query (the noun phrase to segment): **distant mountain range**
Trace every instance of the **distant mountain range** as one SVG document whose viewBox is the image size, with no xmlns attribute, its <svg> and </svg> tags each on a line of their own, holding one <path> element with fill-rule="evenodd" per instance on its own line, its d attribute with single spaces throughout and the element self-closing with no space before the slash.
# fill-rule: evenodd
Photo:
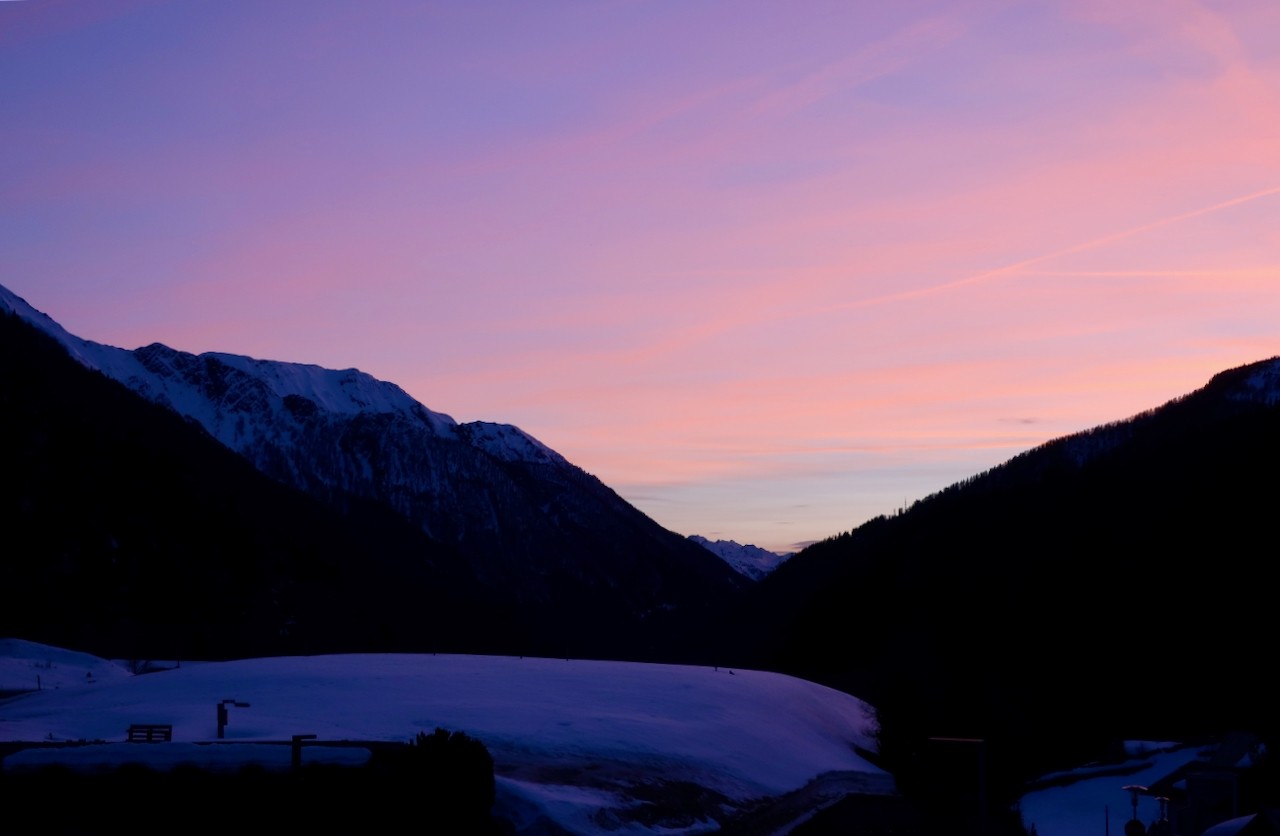
<svg viewBox="0 0 1280 836">
<path fill-rule="evenodd" d="M 753 545 L 745 545 L 729 540 L 718 540 L 712 541 L 699 535 L 690 535 L 688 539 L 714 553 L 739 573 L 754 580 L 760 580 L 774 570 L 792 555 L 775 553 Z"/>
<path fill-rule="evenodd" d="M 170 411 L 248 461 L 267 478 L 305 493 L 345 518 L 372 508 L 397 515 L 433 545 L 413 548 L 399 560 L 449 564 L 455 585 L 525 627 L 512 631 L 533 644 L 543 635 L 556 646 L 584 647 L 616 632 L 645 631 L 643 626 L 712 606 L 746 581 L 710 552 L 659 526 L 596 479 L 514 426 L 480 422 L 460 424 L 417 403 L 398 387 L 353 369 L 340 371 L 217 353 L 193 355 L 156 344 L 130 351 L 79 339 L 2 287 L 0 308 L 52 339 L 72 361 L 122 384 L 142 399 Z M 21 364 L 30 351 L 6 352 L 7 365 Z M 80 386 L 79 378 L 68 375 L 66 387 Z M 24 399 L 24 393 L 10 391 L 9 400 Z"/>
</svg>

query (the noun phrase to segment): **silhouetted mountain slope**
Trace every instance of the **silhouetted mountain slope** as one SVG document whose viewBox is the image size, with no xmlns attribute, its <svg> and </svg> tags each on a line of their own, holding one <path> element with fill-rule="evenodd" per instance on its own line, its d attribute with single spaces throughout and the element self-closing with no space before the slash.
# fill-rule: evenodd
<svg viewBox="0 0 1280 836">
<path fill-rule="evenodd" d="M 457 424 L 447 416 L 426 410 L 398 389 L 350 369 L 345 372 L 217 354 L 194 356 L 155 344 L 131 353 L 143 371 L 121 369 L 119 361 L 101 363 L 135 391 L 192 418 L 266 474 L 340 507 L 359 499 L 381 502 L 441 541 L 455 545 L 483 583 L 519 601 L 545 603 L 597 590 L 633 612 L 681 600 L 683 574 L 710 576 L 718 566 L 621 500 L 612 491 L 514 427 L 495 424 Z M 674 550 L 696 571 L 689 574 L 668 557 Z M 729 589 L 730 573 L 721 571 L 722 588 Z"/>
<path fill-rule="evenodd" d="M 1198 392 L 1132 419 L 1052 442 L 913 505 L 909 510 L 815 545 L 783 565 L 756 589 L 740 623 L 757 625 L 758 662 L 837 683 L 885 708 L 886 734 L 917 744 L 925 735 L 983 736 L 1032 769 L 1048 738 L 1082 746 L 1110 733 L 1171 735 L 1271 724 L 1279 689 L 1260 675 L 1276 626 L 1270 571 L 1280 457 L 1280 359 L 1220 373 Z"/>
<path fill-rule="evenodd" d="M 222 354 L 191 355 L 154 344 L 133 352 L 81 340 L 0 287 L 0 310 L 9 309 L 55 342 L 69 363 L 100 371 L 169 412 L 175 424 L 238 452 L 264 475 L 304 491 L 345 518 L 372 515 L 396 522 L 386 531 L 413 530 L 413 536 L 385 551 L 374 564 L 393 567 L 381 579 L 404 595 L 424 590 L 425 599 L 450 601 L 424 620 L 437 624 L 452 623 L 442 613 L 465 612 L 462 622 L 473 625 L 492 616 L 508 628 L 484 627 L 485 650 L 644 656 L 666 645 L 659 636 L 671 620 L 692 617 L 747 583 L 713 555 L 653 522 L 597 480 L 517 428 L 482 422 L 460 424 L 417 403 L 399 388 L 352 369 L 343 371 Z M 439 551 L 450 555 L 450 576 L 426 578 L 400 572 Z M 91 430 L 103 449 L 82 450 L 88 458 L 123 455 L 104 450 L 114 444 L 144 445 L 150 435 L 109 439 Z M 125 399 L 112 394 L 108 422 L 127 425 L 112 412 Z M 68 478 L 75 479 L 74 455 L 63 461 Z M 136 450 L 121 466 L 156 453 Z M 264 499 L 259 515 L 270 516 L 270 500 Z M 22 390 L 12 391 L 15 403 L 28 399 Z M 474 627 L 455 631 L 475 639 Z M 60 397 L 79 400 L 72 387 Z M 70 376 L 73 388 L 89 378 Z M 414 637 L 441 630 L 411 630 Z M 344 573 L 362 571 L 344 563 Z"/>
<path fill-rule="evenodd" d="M 168 410 L 149 404 L 116 383 L 73 362 L 59 345 L 10 314 L 0 314 L 0 434 L 9 446 L 0 487 L 0 522 L 8 544 L 4 564 L 7 604 L 0 611 L 0 634 L 119 654 L 197 657 L 391 645 L 408 646 L 480 629 L 482 606 L 458 556 L 384 509 L 365 503 L 339 515 L 316 501 L 262 476 L 243 460 Z"/>
</svg>

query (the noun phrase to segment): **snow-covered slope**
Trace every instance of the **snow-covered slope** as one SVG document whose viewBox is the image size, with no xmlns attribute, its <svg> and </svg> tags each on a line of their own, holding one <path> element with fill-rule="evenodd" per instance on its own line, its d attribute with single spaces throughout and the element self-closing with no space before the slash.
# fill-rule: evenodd
<svg viewBox="0 0 1280 836">
<path fill-rule="evenodd" d="M 768 551 L 754 545 L 743 545 L 734 541 L 720 540 L 711 541 L 699 535 L 690 535 L 688 539 L 712 552 L 739 573 L 754 580 L 760 580 L 774 570 L 791 556 Z"/>
<path fill-rule="evenodd" d="M 89 654 L 13 638 L 0 639 L 0 692 L 12 692 L 84 688 L 128 678 L 133 675 L 122 666 Z"/>
<path fill-rule="evenodd" d="M 172 723 L 175 743 L 215 739 L 214 701 L 231 697 L 251 705 L 234 711 L 226 730 L 226 743 L 287 739 L 294 733 L 315 733 L 321 740 L 406 740 L 440 726 L 481 739 L 493 755 L 499 784 L 499 810 L 518 826 L 533 827 L 541 815 L 574 832 L 706 832 L 763 798 L 796 791 L 821 774 L 841 773 L 845 787 L 866 792 L 892 792 L 891 778 L 856 754 L 853 747 L 874 748 L 870 707 L 846 694 L 781 674 L 719 668 L 555 659 L 387 654 L 258 659 L 202 664 L 75 689 L 31 694 L 0 704 L 0 738 L 7 740 L 121 740 L 129 723 Z M 692 786 L 705 790 L 691 825 L 687 805 L 669 817 L 661 815 L 663 790 Z M 5 769 L 24 764 L 21 754 L 5 760 Z M 140 753 L 163 746 L 134 747 Z M 643 809 L 647 825 L 634 815 Z"/>
</svg>

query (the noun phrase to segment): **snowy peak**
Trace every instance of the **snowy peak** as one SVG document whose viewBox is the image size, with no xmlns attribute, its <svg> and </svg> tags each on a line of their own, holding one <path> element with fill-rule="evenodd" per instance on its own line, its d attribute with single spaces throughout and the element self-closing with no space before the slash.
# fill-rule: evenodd
<svg viewBox="0 0 1280 836">
<path fill-rule="evenodd" d="M 200 356 L 223 363 L 262 382 L 279 398 L 305 398 L 327 412 L 339 414 L 373 413 L 398 413 L 413 417 L 425 418 L 438 432 L 447 432 L 457 424 L 449 416 L 429 411 L 395 384 L 379 380 L 354 368 L 338 371 L 323 368 L 317 365 L 260 360 L 240 355 L 212 353 Z"/>
<path fill-rule="evenodd" d="M 165 399 L 172 408 L 209 426 L 206 416 L 209 406 L 239 412 L 249 410 L 286 411 L 297 419 L 321 413 L 338 417 L 362 414 L 389 414 L 420 421 L 437 434 L 451 438 L 457 423 L 449 416 L 428 410 L 394 384 L 382 381 L 355 369 L 331 370 L 315 365 L 262 360 L 245 356 L 212 352 L 194 356 L 156 343 L 132 352 L 151 377 L 150 383 L 169 395 Z M 177 391 L 197 394 L 197 398 L 175 397 Z M 128 385 L 145 394 L 141 385 L 125 381 Z"/>
<path fill-rule="evenodd" d="M 77 361 L 122 383 L 148 399 L 168 407 L 197 422 L 230 447 L 239 449 L 256 434 L 246 430 L 243 420 L 230 420 L 233 413 L 286 414 L 296 418 L 322 413 L 334 416 L 391 414 L 424 424 L 436 435 L 454 438 L 456 423 L 450 416 L 430 411 L 397 386 L 354 369 L 331 370 L 315 365 L 263 360 L 239 355 L 212 352 L 196 355 L 156 343 L 131 351 L 73 337 L 51 318 L 31 307 L 27 302 L 0 285 L 0 309 L 8 310 L 58 341 Z"/>
<path fill-rule="evenodd" d="M 475 447 L 503 461 L 539 464 L 566 464 L 566 460 L 559 454 L 515 426 L 504 424 L 477 421 L 461 425 L 461 429 L 470 443 Z"/>
<path fill-rule="evenodd" d="M 771 552 L 753 545 L 743 545 L 733 541 L 720 540 L 712 541 L 698 535 L 690 535 L 689 540 L 707 549 L 718 556 L 737 572 L 753 580 L 759 580 L 769 574 L 791 556 Z"/>
</svg>

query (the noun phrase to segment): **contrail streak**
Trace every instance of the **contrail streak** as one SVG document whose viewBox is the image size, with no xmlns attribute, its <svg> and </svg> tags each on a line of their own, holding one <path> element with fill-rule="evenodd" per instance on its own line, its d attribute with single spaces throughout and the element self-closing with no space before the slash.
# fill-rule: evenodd
<svg viewBox="0 0 1280 836">
<path fill-rule="evenodd" d="M 1001 277 L 1016 274 L 1028 267 L 1056 258 L 1077 253 L 1119 241 L 1167 226 L 1274 195 L 1280 194 L 1280 185 L 1161 219 L 1059 250 L 1027 259 L 960 279 L 941 284 L 868 299 L 860 300 L 837 306 L 835 310 L 867 307 L 891 302 L 908 300 L 985 282 Z"/>
</svg>

